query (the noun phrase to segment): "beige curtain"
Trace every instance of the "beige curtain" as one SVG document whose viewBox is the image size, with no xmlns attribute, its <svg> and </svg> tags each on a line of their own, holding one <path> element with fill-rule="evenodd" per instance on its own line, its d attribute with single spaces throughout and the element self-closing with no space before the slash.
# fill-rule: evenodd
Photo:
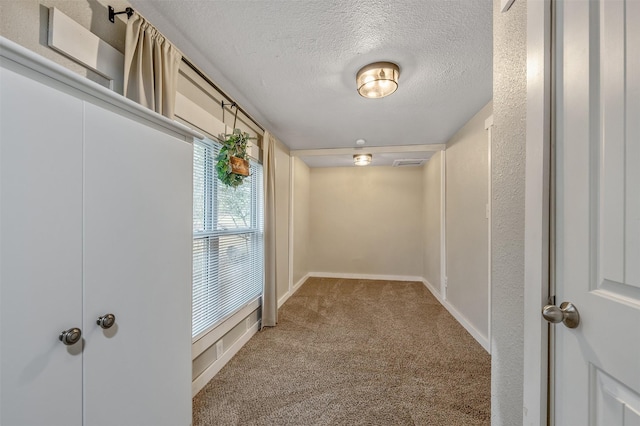
<svg viewBox="0 0 640 426">
<path fill-rule="evenodd" d="M 276 259 L 276 222 L 275 199 L 275 154 L 276 140 L 269 132 L 265 132 L 263 139 L 263 163 L 265 214 L 265 275 L 263 296 L 262 317 L 262 327 L 272 327 L 276 325 L 277 321 L 277 282 Z"/>
<path fill-rule="evenodd" d="M 124 95 L 129 98 L 171 119 L 174 117 L 178 72 L 182 54 L 144 18 L 135 11 L 127 22 L 125 45 L 124 84 Z"/>
</svg>

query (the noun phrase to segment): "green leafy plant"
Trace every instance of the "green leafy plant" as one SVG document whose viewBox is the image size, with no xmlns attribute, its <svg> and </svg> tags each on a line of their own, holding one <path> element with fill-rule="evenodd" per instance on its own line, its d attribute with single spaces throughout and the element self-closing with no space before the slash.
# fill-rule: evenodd
<svg viewBox="0 0 640 426">
<path fill-rule="evenodd" d="M 249 160 L 246 151 L 248 141 L 256 138 L 250 137 L 248 133 L 239 131 L 241 129 L 234 129 L 233 133 L 224 135 L 224 140 L 221 142 L 222 146 L 216 160 L 217 161 L 216 168 L 218 177 L 220 181 L 229 186 L 235 188 L 242 184 L 246 176 L 239 174 L 233 172 L 232 161 L 232 157 L 236 157 L 245 160 Z"/>
</svg>

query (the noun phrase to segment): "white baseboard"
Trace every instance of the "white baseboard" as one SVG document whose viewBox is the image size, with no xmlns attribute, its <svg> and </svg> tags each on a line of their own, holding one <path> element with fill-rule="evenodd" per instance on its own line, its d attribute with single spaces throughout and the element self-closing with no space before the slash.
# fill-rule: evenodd
<svg viewBox="0 0 640 426">
<path fill-rule="evenodd" d="M 311 275 L 307 274 L 299 280 L 293 287 L 292 290 L 292 294 L 295 293 L 310 276 Z"/>
<path fill-rule="evenodd" d="M 292 287 L 291 291 L 289 291 L 282 296 L 278 301 L 278 309 L 293 295 L 310 276 L 309 273 L 302 278 Z"/>
<path fill-rule="evenodd" d="M 320 272 L 311 272 L 307 275 L 310 277 L 340 278 L 343 279 L 364 279 L 373 280 L 396 281 L 411 281 L 422 282 L 424 281 L 422 277 L 414 276 L 388 275 L 363 274 L 343 273 Z"/>
<path fill-rule="evenodd" d="M 421 280 L 427 288 L 436 298 L 449 312 L 490 355 L 490 344 L 489 339 L 485 336 L 472 325 L 467 318 L 463 315 L 446 300 L 442 299 L 441 294 L 425 279 L 421 279 Z"/>
<path fill-rule="evenodd" d="M 278 310 L 288 299 L 291 295 L 292 291 L 288 291 L 278 300 L 277 305 Z"/>
<path fill-rule="evenodd" d="M 197 377 L 196 379 L 192 381 L 192 397 L 194 397 L 229 361 L 251 338 L 259 329 L 260 322 L 258 321 L 251 326 L 222 356 L 214 362 Z"/>
</svg>

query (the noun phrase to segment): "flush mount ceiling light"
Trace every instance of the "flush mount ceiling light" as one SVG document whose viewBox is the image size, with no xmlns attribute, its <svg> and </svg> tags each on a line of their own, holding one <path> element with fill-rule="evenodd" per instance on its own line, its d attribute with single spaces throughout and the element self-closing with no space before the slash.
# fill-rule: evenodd
<svg viewBox="0 0 640 426">
<path fill-rule="evenodd" d="M 365 166 L 370 164 L 372 160 L 372 155 L 370 154 L 355 154 L 357 155 L 353 155 L 353 160 L 355 165 L 358 166 Z"/>
<path fill-rule="evenodd" d="M 362 96 L 368 98 L 379 98 L 387 96 L 395 92 L 398 86 L 399 68 L 396 64 L 389 62 L 377 62 L 365 66 L 358 71 L 356 78 L 358 93 Z"/>
</svg>

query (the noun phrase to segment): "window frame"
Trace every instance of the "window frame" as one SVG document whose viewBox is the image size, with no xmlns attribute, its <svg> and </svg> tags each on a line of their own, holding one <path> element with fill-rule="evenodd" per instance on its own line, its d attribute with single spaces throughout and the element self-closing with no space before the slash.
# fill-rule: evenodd
<svg viewBox="0 0 640 426">
<path fill-rule="evenodd" d="M 196 230 L 195 210 L 196 188 L 194 183 L 194 214 L 193 248 L 194 262 L 192 284 L 193 288 L 192 305 L 192 342 L 196 342 L 206 336 L 248 305 L 254 304 L 258 298 L 261 306 L 264 283 L 264 199 L 262 165 L 250 158 L 252 174 L 251 179 L 247 179 L 243 185 L 251 185 L 249 192 L 250 214 L 249 226 L 227 229 L 218 229 L 220 214 L 218 206 L 221 185 L 225 185 L 216 177 L 215 160 L 221 146 L 216 140 L 206 138 L 201 141 L 194 141 L 194 182 L 197 172 L 195 150 L 197 145 L 204 146 L 205 150 L 209 149 L 209 155 L 205 155 L 202 168 L 204 193 L 202 229 Z M 215 317 L 208 325 L 206 320 L 194 324 L 196 303 L 195 295 L 203 292 L 196 292 L 196 273 L 203 273 L 207 277 L 199 282 L 211 286 L 219 286 L 222 277 L 220 264 L 221 252 L 220 241 L 229 236 L 248 237 L 248 246 L 249 266 L 259 269 L 250 271 L 251 278 L 247 280 L 247 288 L 254 287 L 246 293 L 251 296 L 235 306 L 228 312 L 216 318 L 215 314 L 206 313 L 205 317 Z M 204 252 L 210 251 L 211 240 L 218 245 L 215 256 L 212 252 L 205 255 L 205 267 L 196 271 L 196 245 L 205 243 Z M 216 309 L 216 303 L 212 301 L 214 290 L 205 289 L 207 301 L 205 310 Z M 259 292 L 255 295 L 255 290 L 258 286 L 255 279 L 259 280 Z M 241 291 L 232 294 L 246 296 Z M 200 325 L 196 333 L 193 332 L 196 325 Z M 201 322 L 206 324 L 202 327 Z"/>
</svg>

